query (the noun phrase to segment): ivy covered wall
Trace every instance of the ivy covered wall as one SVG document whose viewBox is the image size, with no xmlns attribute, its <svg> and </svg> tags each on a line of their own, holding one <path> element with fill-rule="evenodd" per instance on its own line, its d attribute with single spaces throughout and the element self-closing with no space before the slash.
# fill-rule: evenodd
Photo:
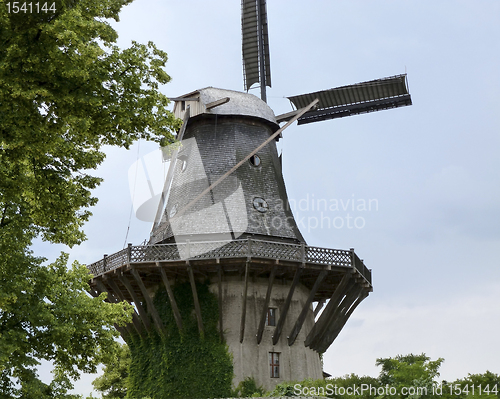
<svg viewBox="0 0 500 399">
<path fill-rule="evenodd" d="M 153 329 L 147 337 L 132 336 L 127 341 L 131 354 L 131 360 L 127 398 L 140 398 L 148 396 L 153 399 L 174 398 L 201 398 L 230 397 L 233 372 L 232 358 L 225 343 L 221 342 L 217 327 L 218 321 L 218 304 L 216 296 L 209 292 L 208 284 L 198 284 L 197 289 L 205 334 L 200 338 L 194 307 L 194 302 L 190 284 L 185 282 L 172 287 L 182 319 L 183 327 L 182 334 L 178 330 L 165 288 L 160 288 L 154 298 L 154 304 L 165 326 L 166 332 L 161 335 Z"/>
</svg>

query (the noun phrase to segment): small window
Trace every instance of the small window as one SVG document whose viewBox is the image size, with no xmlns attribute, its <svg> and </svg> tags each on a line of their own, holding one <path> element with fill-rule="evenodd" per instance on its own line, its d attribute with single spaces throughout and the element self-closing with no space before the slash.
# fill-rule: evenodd
<svg viewBox="0 0 500 399">
<path fill-rule="evenodd" d="M 185 111 L 186 107 L 185 101 L 181 101 L 181 111 Z"/>
<path fill-rule="evenodd" d="M 267 203 L 263 198 L 257 197 L 255 199 L 254 197 L 253 204 L 254 208 L 260 212 L 263 213 L 267 212 L 268 208 L 268 204 Z"/>
<path fill-rule="evenodd" d="M 182 159 L 181 162 L 181 172 L 184 172 L 187 168 L 187 161 L 186 159 Z"/>
<path fill-rule="evenodd" d="M 178 206 L 176 203 L 175 206 L 174 204 L 170 210 L 169 214 L 169 218 L 172 218 L 177 214 Z"/>
<path fill-rule="evenodd" d="M 279 356 L 280 354 L 276 352 L 269 352 L 270 373 L 270 377 L 273 378 L 279 378 L 280 374 L 279 365 Z"/>
<path fill-rule="evenodd" d="M 255 154 L 250 157 L 249 161 L 252 166 L 256 167 L 260 166 L 261 162 L 261 160 L 259 156 Z"/>
<path fill-rule="evenodd" d="M 268 308 L 266 319 L 266 326 L 276 326 L 276 313 L 277 309 L 275 308 Z"/>
</svg>

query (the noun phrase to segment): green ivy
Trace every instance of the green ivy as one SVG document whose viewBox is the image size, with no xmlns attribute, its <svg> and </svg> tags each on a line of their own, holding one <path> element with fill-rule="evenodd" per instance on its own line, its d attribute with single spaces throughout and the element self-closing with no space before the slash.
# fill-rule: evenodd
<svg viewBox="0 0 500 399">
<path fill-rule="evenodd" d="M 264 397 L 265 391 L 260 385 L 259 387 L 253 377 L 247 377 L 242 381 L 241 381 L 233 392 L 232 396 L 237 397 L 245 398 L 256 397 Z"/>
<path fill-rule="evenodd" d="M 163 334 L 153 331 L 146 337 L 134 336 L 127 340 L 131 354 L 131 360 L 129 376 L 129 386 L 127 398 L 141 398 L 149 395 L 152 399 L 175 398 L 212 398 L 229 397 L 231 393 L 231 384 L 233 376 L 232 358 L 225 343 L 221 342 L 218 328 L 218 304 L 216 296 L 209 292 L 208 284 L 198 284 L 197 290 L 205 333 L 200 337 L 194 307 L 192 291 L 189 282 L 173 286 L 173 292 L 182 318 L 183 328 L 182 333 L 178 330 L 165 288 L 157 290 L 154 299 L 154 304 L 167 330 Z"/>
</svg>

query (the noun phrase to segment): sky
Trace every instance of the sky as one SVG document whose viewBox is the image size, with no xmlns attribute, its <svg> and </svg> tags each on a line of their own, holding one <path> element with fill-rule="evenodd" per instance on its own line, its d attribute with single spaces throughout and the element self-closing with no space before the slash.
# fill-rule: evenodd
<svg viewBox="0 0 500 399">
<path fill-rule="evenodd" d="M 353 248 L 372 270 L 374 291 L 359 306 L 324 356 L 324 370 L 337 377 L 348 373 L 377 376 L 376 358 L 425 352 L 431 359 L 444 358 L 440 377 L 449 381 L 471 373 L 500 372 L 498 336 L 500 329 L 500 273 L 498 252 L 500 248 L 500 3 L 496 0 L 399 0 L 285 0 L 268 0 L 268 14 L 272 88 L 268 89 L 268 103 L 277 115 L 292 110 L 286 97 L 366 81 L 407 72 L 413 106 L 287 128 L 278 145 L 283 157 L 283 172 L 289 198 L 296 203 L 294 213 L 307 245 L 339 249 Z M 130 47 L 131 40 L 154 43 L 170 55 L 166 70 L 173 80 L 160 90 L 171 98 L 208 86 L 243 91 L 240 21 L 240 1 L 138 0 L 123 9 L 120 22 L 115 24 L 121 48 Z M 140 142 L 129 150 L 106 148 L 107 159 L 95 174 L 106 180 L 94 193 L 100 200 L 85 228 L 89 240 L 73 249 L 37 243 L 34 250 L 52 260 L 60 250 L 70 251 L 71 258 L 87 264 L 122 249 L 127 242 L 139 244 L 150 235 L 151 223 L 138 220 L 133 213 L 127 170 L 141 157 L 156 149 L 155 144 Z M 85 376 L 77 385 L 77 392 L 88 394 L 93 376 Z M 341 205 L 338 209 L 315 209 L 320 200 Z"/>
</svg>

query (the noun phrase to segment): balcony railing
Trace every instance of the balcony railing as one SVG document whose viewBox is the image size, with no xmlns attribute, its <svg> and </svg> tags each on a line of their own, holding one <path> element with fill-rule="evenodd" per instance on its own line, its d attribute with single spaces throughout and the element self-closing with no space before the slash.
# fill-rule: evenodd
<svg viewBox="0 0 500 399">
<path fill-rule="evenodd" d="M 96 277 L 123 266 L 131 264 L 187 260 L 198 260 L 248 257 L 253 258 L 276 259 L 287 261 L 293 261 L 308 264 L 354 268 L 371 284 L 371 272 L 352 250 L 343 250 L 314 247 L 298 244 L 285 243 L 250 239 L 222 241 L 185 242 L 181 243 L 134 246 L 130 245 L 124 249 L 87 266 L 90 272 Z"/>
</svg>

